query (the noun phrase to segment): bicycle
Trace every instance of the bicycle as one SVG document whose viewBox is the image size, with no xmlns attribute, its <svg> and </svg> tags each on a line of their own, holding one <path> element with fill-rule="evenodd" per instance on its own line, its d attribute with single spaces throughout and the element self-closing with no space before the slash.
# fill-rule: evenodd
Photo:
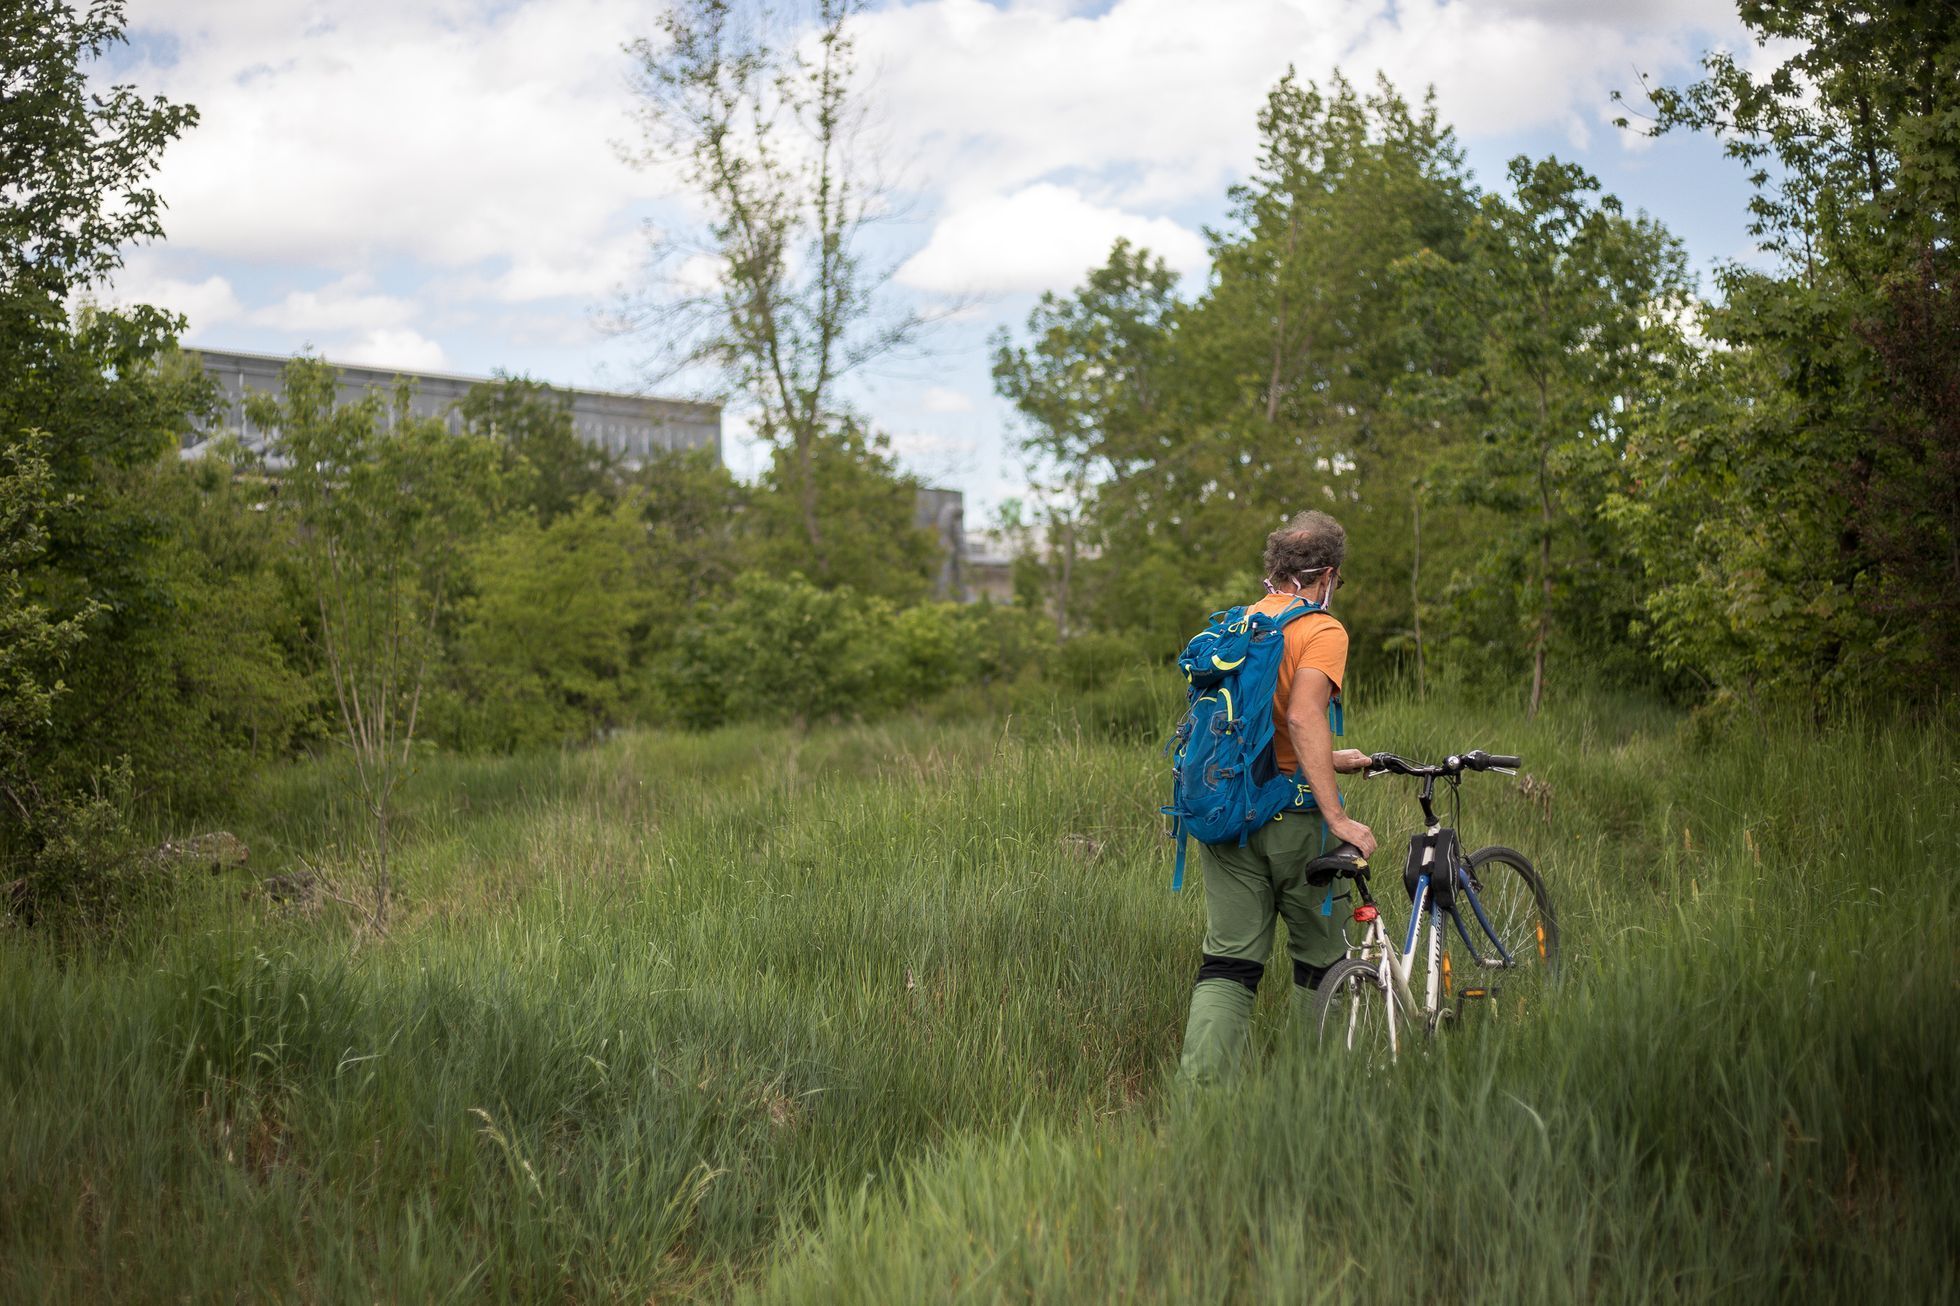
<svg viewBox="0 0 1960 1306">
<path fill-rule="evenodd" d="M 1353 882 L 1353 921 L 1363 926 L 1361 937 L 1324 974 L 1315 997 L 1314 1027 L 1323 1046 L 1335 1040 L 1377 1062 L 1393 1062 L 1402 1048 L 1399 1026 L 1420 1020 L 1429 1034 L 1469 1003 L 1516 1002 L 1520 1013 L 1559 972 L 1559 938 L 1556 918 L 1540 877 L 1521 852 L 1494 844 L 1463 856 L 1455 827 L 1461 779 L 1465 771 L 1515 774 L 1521 759 L 1474 750 L 1435 765 L 1412 763 L 1390 753 L 1372 755 L 1367 775 L 1399 774 L 1422 779 L 1418 800 L 1425 818 L 1425 830 L 1411 837 L 1403 877 L 1412 905 L 1404 946 L 1396 950 L 1368 885 L 1369 864 L 1358 857 L 1317 859 L 1315 864 Z M 1418 1003 L 1410 984 L 1425 912 L 1430 920 L 1423 997 Z M 1462 959 L 1478 981 L 1456 992 L 1449 924 L 1463 944 Z M 1449 824 L 1438 817 L 1433 805 L 1438 780 L 1450 785 L 1453 812 Z M 1469 906 L 1469 924 L 1460 907 Z"/>
</svg>

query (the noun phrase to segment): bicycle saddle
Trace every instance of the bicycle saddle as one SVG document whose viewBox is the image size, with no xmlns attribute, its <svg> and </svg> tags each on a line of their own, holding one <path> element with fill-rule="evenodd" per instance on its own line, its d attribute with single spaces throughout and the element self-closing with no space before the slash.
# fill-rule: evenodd
<svg viewBox="0 0 1960 1306">
<path fill-rule="evenodd" d="M 1311 860 L 1306 866 L 1306 878 L 1309 885 L 1320 886 L 1328 885 L 1337 876 L 1352 876 L 1358 871 L 1366 871 L 1369 863 L 1357 847 L 1344 841 L 1334 848 Z"/>
</svg>

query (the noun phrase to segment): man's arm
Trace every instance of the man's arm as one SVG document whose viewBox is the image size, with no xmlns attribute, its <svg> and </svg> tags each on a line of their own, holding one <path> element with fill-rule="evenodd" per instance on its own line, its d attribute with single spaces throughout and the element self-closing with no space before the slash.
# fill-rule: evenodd
<svg viewBox="0 0 1960 1306">
<path fill-rule="evenodd" d="M 1288 706 L 1287 730 L 1331 834 L 1359 848 L 1364 856 L 1372 856 L 1377 845 L 1370 828 L 1346 816 L 1335 781 L 1336 770 L 1358 771 L 1364 768 L 1368 758 L 1357 750 L 1342 750 L 1338 768 L 1327 711 L 1334 685 L 1323 671 L 1304 666 L 1295 674 Z"/>
</svg>

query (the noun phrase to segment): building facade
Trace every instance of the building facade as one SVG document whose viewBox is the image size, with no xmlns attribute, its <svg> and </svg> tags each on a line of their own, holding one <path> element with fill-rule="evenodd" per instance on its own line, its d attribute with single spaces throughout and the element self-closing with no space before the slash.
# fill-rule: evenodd
<svg viewBox="0 0 1960 1306">
<path fill-rule="evenodd" d="M 934 579 L 935 597 L 970 601 L 965 579 L 966 543 L 963 518 L 964 500 L 962 491 L 921 486 L 915 495 L 915 525 L 933 531 L 939 540 L 942 551 L 939 570 Z"/>
<path fill-rule="evenodd" d="M 722 454 L 720 405 L 584 389 L 556 389 L 569 400 L 574 430 L 586 442 L 608 449 L 632 467 L 656 453 L 675 450 L 714 449 L 718 461 Z M 271 433 L 255 429 L 246 414 L 246 397 L 252 390 L 278 394 L 287 357 L 207 349 L 193 350 L 220 389 L 221 405 L 217 419 L 187 436 L 184 453 L 194 457 L 209 441 L 226 432 L 236 433 L 251 448 L 262 448 Z M 472 388 L 490 379 L 330 363 L 339 375 L 339 401 L 352 404 L 376 393 L 391 402 L 399 380 L 411 387 L 410 410 L 417 416 L 443 420 L 455 431 L 463 424 L 455 406 Z"/>
<path fill-rule="evenodd" d="M 723 460 L 721 405 L 585 389 L 553 388 L 569 400 L 574 431 L 583 441 L 611 450 L 625 466 L 633 469 L 655 454 L 668 451 L 712 449 L 718 462 Z M 250 448 L 263 451 L 273 433 L 253 426 L 245 402 L 252 391 L 278 394 L 288 357 L 209 349 L 193 350 L 220 390 L 220 408 L 215 420 L 201 424 L 184 439 L 183 456 L 196 457 L 221 436 L 234 433 Z M 406 382 L 410 390 L 409 408 L 416 416 L 444 421 L 454 432 L 463 429 L 457 405 L 484 378 L 330 363 L 338 375 L 338 401 L 347 405 L 377 394 L 391 405 L 399 382 Z M 975 597 L 965 582 L 966 541 L 963 526 L 963 493 L 957 490 L 921 488 L 915 504 L 915 524 L 934 531 L 943 547 L 942 561 L 934 586 L 936 596 L 969 601 Z"/>
</svg>

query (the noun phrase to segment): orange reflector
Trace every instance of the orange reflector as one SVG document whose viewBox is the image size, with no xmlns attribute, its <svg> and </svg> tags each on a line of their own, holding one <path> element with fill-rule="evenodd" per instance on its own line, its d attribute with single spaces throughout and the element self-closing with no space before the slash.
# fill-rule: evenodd
<svg viewBox="0 0 1960 1306">
<path fill-rule="evenodd" d="M 1538 950 L 1541 960 L 1546 959 L 1547 955 L 1546 934 L 1542 921 L 1535 923 L 1535 927 Z"/>
</svg>

